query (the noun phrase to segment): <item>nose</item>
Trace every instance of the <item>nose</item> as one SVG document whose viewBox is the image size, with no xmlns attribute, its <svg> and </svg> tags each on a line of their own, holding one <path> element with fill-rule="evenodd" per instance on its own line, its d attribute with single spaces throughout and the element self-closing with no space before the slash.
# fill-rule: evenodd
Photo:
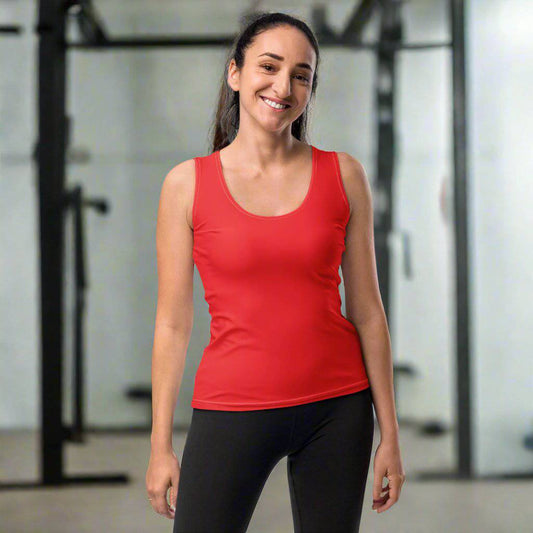
<svg viewBox="0 0 533 533">
<path fill-rule="evenodd" d="M 278 98 L 283 99 L 289 99 L 291 92 L 291 79 L 290 75 L 286 75 L 281 73 L 275 78 L 273 87 Z"/>
</svg>

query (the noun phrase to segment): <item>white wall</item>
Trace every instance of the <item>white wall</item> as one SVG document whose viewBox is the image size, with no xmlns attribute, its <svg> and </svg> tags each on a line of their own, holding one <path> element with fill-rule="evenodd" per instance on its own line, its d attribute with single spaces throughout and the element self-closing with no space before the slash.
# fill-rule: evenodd
<svg viewBox="0 0 533 533">
<path fill-rule="evenodd" d="M 39 348 L 38 223 L 37 189 L 29 156 L 35 139 L 35 115 L 34 84 L 35 72 L 34 49 L 35 39 L 30 31 L 26 30 L 21 36 L 0 35 L 0 428 L 35 427 L 39 418 L 38 403 L 39 369 L 38 352 Z M 28 28 L 33 20 L 34 2 L 0 2 L 0 20 L 5 24 L 21 24 Z"/>
<path fill-rule="evenodd" d="M 68 109 L 73 119 L 72 148 L 90 152 L 90 162 L 68 164 L 68 185 L 82 184 L 87 196 L 105 197 L 111 202 L 111 212 L 103 218 L 92 211 L 86 212 L 87 252 L 90 289 L 87 295 L 86 332 L 87 415 L 89 424 L 118 425 L 148 423 L 148 406 L 127 400 L 123 392 L 132 383 L 149 383 L 157 284 L 155 230 L 160 188 L 165 175 L 176 163 L 207 152 L 207 130 L 210 125 L 226 50 L 215 48 L 69 52 Z M 494 24 L 506 1 L 473 2 L 469 43 L 471 162 L 471 213 L 473 246 L 473 330 L 479 470 L 522 468 L 529 458 L 518 451 L 521 436 L 527 431 L 527 363 L 532 341 L 525 337 L 531 314 L 525 298 L 532 281 L 524 256 L 531 186 L 525 173 L 532 168 L 526 153 L 525 93 L 531 74 L 526 61 L 512 58 L 519 48 L 508 28 Z M 396 199 L 395 234 L 391 238 L 393 285 L 391 327 L 395 361 L 412 363 L 420 374 L 414 379 L 398 378 L 398 414 L 421 421 L 436 418 L 454 424 L 454 297 L 450 185 L 453 172 L 451 134 L 451 55 L 446 49 L 399 53 L 398 60 Z M 38 236 L 35 174 L 29 157 L 35 137 L 35 1 L 0 2 L 0 20 L 22 23 L 28 30 L 22 37 L 0 40 L 0 152 L 0 428 L 37 427 L 39 416 Z M 346 151 L 362 160 L 372 181 L 375 177 L 374 58 L 370 52 L 323 48 L 316 108 L 312 114 L 311 142 L 322 149 Z M 146 2 L 117 2 L 96 2 L 112 35 L 205 32 L 197 2 L 158 2 L 157 10 Z M 195 269 L 195 321 L 176 413 L 176 423 L 188 421 L 195 372 L 209 336 L 209 316 L 200 279 Z M 446 2 L 417 0 L 406 5 L 406 33 L 408 41 L 445 41 L 448 37 Z M 202 2 L 210 14 L 209 31 L 215 34 L 234 32 L 243 2 L 224 3 Z M 399 232 L 410 233 L 414 278 L 404 278 Z M 329 21 L 339 30 L 354 5 L 350 0 L 330 3 Z M 265 6 L 309 18 L 311 2 L 265 2 Z M 70 362 L 65 362 L 65 420 L 70 420 Z M 65 310 L 72 311 L 72 275 L 68 270 Z M 71 268 L 72 242 L 68 236 L 66 263 Z M 441 209 L 441 191 L 446 183 L 448 195 Z M 71 338 L 65 337 L 66 354 L 71 355 Z M 368 30 L 368 40 L 375 36 L 376 24 Z"/>
<path fill-rule="evenodd" d="M 531 264 L 533 218 L 531 204 L 533 198 L 531 145 L 533 140 L 531 88 L 533 80 L 533 45 L 530 28 L 533 21 L 533 4 L 526 0 L 510 2 L 495 0 L 472 2 L 468 12 L 469 84 L 471 188 L 470 197 L 472 228 L 472 295 L 474 299 L 472 340 L 474 345 L 473 378 L 476 470 L 482 473 L 519 472 L 533 467 L 533 453 L 523 447 L 524 434 L 533 432 L 533 343 L 531 332 L 533 317 L 531 302 L 533 275 Z"/>
</svg>

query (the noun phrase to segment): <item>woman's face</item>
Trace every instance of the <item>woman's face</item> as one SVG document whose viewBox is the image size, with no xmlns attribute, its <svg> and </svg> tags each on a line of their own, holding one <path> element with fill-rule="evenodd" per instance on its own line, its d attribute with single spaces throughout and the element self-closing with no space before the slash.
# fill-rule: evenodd
<svg viewBox="0 0 533 533">
<path fill-rule="evenodd" d="M 283 130 L 298 118 L 304 111 L 311 96 L 312 83 L 316 64 L 316 53 L 304 33 L 291 26 L 282 26 L 268 30 L 257 35 L 252 45 L 246 50 L 244 65 L 240 72 L 232 59 L 228 71 L 228 82 L 234 91 L 240 91 L 240 124 L 247 120 L 246 114 L 267 129 L 274 131 Z M 291 106 L 283 110 L 273 109 L 264 98 L 287 103 Z"/>
</svg>

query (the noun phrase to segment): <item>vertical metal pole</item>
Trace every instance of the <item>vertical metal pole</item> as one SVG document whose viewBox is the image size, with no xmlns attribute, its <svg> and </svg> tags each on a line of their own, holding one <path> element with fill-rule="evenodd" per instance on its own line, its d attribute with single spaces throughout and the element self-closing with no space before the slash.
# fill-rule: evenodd
<svg viewBox="0 0 533 533">
<path fill-rule="evenodd" d="M 458 476 L 468 478 L 472 477 L 472 418 L 470 356 L 470 328 L 468 238 L 467 152 L 466 109 L 465 26 L 465 7 L 464 0 L 450 0 L 450 13 L 452 40 L 453 100 L 453 142 L 454 164 L 454 213 L 456 277 L 456 342 L 457 400 L 456 404 L 457 414 L 457 424 Z"/>
<path fill-rule="evenodd" d="M 82 442 L 84 437 L 83 433 L 85 424 L 84 415 L 85 396 L 84 389 L 85 382 L 84 363 L 84 323 L 86 276 L 85 269 L 84 224 L 83 211 L 84 207 L 82 187 L 77 186 L 73 193 L 73 216 L 75 252 L 75 287 L 74 294 L 75 300 L 74 304 L 75 316 L 75 332 L 74 339 L 75 343 L 74 358 L 74 385 L 72 436 L 73 441 Z"/>
<path fill-rule="evenodd" d="M 376 94 L 377 150 L 377 170 L 376 185 L 380 199 L 384 200 L 384 205 L 379 204 L 379 209 L 375 209 L 375 237 L 376 259 L 379 285 L 385 313 L 390 322 L 390 251 L 388 241 L 389 236 L 393 228 L 394 204 L 392 192 L 394 176 L 396 151 L 395 112 L 396 76 L 396 49 L 380 46 L 377 51 Z M 401 5 L 390 2 L 384 2 L 382 6 L 380 30 L 380 41 L 393 42 L 400 44 L 402 36 Z"/>
<path fill-rule="evenodd" d="M 38 77 L 39 88 L 38 109 L 38 144 L 37 148 L 39 195 L 40 249 L 41 380 L 41 482 L 46 485 L 60 484 L 63 480 L 62 372 L 63 328 L 62 306 L 63 302 L 63 252 L 64 248 L 63 199 L 65 176 L 65 96 L 66 74 L 65 19 L 62 0 L 40 0 L 38 7 Z"/>
</svg>

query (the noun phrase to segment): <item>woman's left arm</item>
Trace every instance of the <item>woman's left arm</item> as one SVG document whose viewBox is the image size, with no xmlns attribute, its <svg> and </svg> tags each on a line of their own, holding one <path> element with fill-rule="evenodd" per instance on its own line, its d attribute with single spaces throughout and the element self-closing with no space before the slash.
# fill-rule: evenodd
<svg viewBox="0 0 533 533">
<path fill-rule="evenodd" d="M 345 290 L 346 317 L 353 323 L 360 337 L 365 367 L 370 384 L 373 401 L 380 430 L 381 440 L 374 461 L 374 507 L 379 512 L 385 511 L 397 501 L 405 476 L 402 465 L 399 448 L 399 428 L 397 420 L 393 384 L 393 370 L 390 338 L 386 316 L 380 294 L 375 257 L 372 198 L 371 188 L 363 165 L 349 154 L 342 152 L 338 152 L 340 172 L 350 207 L 350 216 L 346 229 L 346 246 L 341 265 Z M 389 484 L 385 491 L 385 496 L 381 497 L 383 476 L 389 478 Z"/>
</svg>

